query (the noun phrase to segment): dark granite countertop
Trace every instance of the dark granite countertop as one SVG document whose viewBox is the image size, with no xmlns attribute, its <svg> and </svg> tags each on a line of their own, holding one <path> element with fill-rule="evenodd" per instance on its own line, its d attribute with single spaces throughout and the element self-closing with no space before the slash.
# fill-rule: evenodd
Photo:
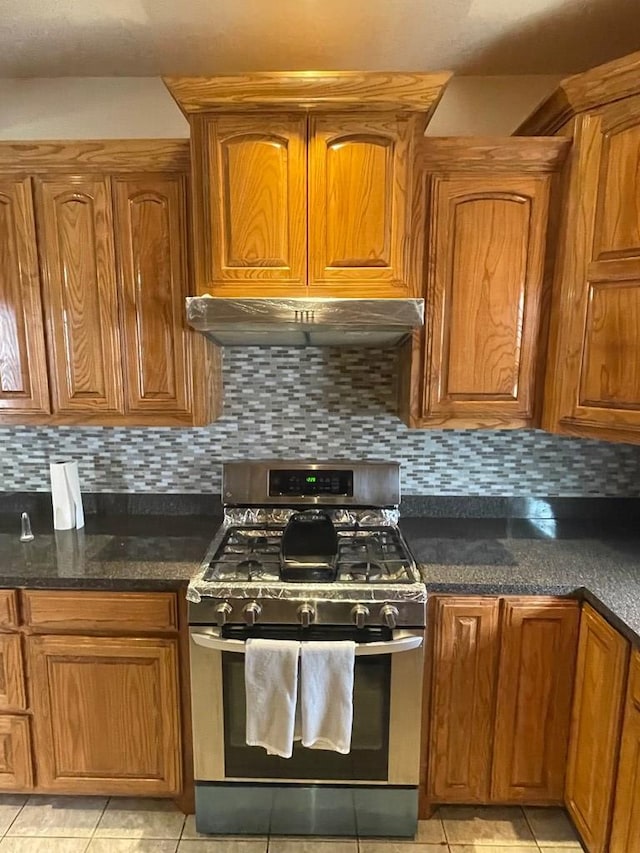
<svg viewBox="0 0 640 853">
<path fill-rule="evenodd" d="M 579 595 L 586 598 L 636 644 L 640 644 L 640 532 L 628 519 L 581 520 L 404 517 L 400 525 L 419 565 L 429 594 L 542 594 Z M 19 543 L 19 521 L 16 514 L 0 515 L 0 587 L 154 590 L 183 589 L 200 565 L 221 518 L 213 515 L 121 515 L 89 517 L 82 531 L 52 531 L 50 515 L 33 519 L 34 542 Z"/>
<path fill-rule="evenodd" d="M 429 594 L 527 595 L 543 594 L 560 595 L 580 595 L 592 604 L 635 644 L 640 644 L 640 531 L 625 522 L 618 525 L 610 521 L 561 521 L 550 519 L 434 519 L 409 518 L 401 520 L 401 528 L 421 570 Z"/>
<path fill-rule="evenodd" d="M 88 518 L 86 527 L 78 531 L 52 531 L 50 519 L 33 519 L 34 540 L 28 544 L 19 542 L 19 526 L 15 516 L 0 516 L 0 587 L 54 588 L 91 588 L 131 590 L 167 590 L 184 588 L 199 567 L 221 519 L 208 517 L 150 516 L 116 516 L 104 518 Z"/>
</svg>

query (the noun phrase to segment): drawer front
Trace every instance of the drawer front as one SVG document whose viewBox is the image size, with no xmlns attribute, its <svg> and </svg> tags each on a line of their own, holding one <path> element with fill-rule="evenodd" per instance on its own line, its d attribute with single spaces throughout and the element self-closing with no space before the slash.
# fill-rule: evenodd
<svg viewBox="0 0 640 853">
<path fill-rule="evenodd" d="M 27 706 L 26 701 L 24 673 L 21 643 L 21 636 L 17 634 L 0 634 L 0 711 L 12 710 L 26 710 Z"/>
<path fill-rule="evenodd" d="M 31 752 L 30 726 L 28 717 L 16 716 L 0 716 L 0 790 L 5 791 L 15 790 L 20 791 L 33 789 L 33 778 Z"/>
<path fill-rule="evenodd" d="M 15 590 L 0 590 L 0 630 L 14 630 L 18 628 L 19 623 L 17 593 Z"/>
<path fill-rule="evenodd" d="M 69 591 L 54 590 L 50 591 L 23 591 L 23 611 L 25 622 L 34 632 L 79 632 L 87 633 L 132 632 L 172 632 L 177 630 L 178 623 L 176 594 L 172 593 L 146 593 Z"/>
</svg>

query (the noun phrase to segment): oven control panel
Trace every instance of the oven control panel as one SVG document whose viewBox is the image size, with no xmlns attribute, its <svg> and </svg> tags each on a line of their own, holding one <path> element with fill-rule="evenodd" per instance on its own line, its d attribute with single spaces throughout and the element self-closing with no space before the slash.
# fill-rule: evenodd
<svg viewBox="0 0 640 853">
<path fill-rule="evenodd" d="M 300 497 L 325 495 L 349 497 L 353 496 L 353 470 L 321 469 L 277 469 L 269 471 L 268 493 L 270 497 Z"/>
</svg>

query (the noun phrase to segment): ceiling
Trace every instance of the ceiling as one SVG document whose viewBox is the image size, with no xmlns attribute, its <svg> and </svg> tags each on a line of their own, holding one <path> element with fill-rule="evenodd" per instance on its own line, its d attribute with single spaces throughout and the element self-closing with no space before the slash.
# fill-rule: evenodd
<svg viewBox="0 0 640 853">
<path fill-rule="evenodd" d="M 142 76 L 164 74 L 202 74 L 249 70 L 348 69 L 423 70 L 450 69 L 461 74 L 563 74 L 579 71 L 640 48 L 640 15 L 637 0 L 0 0 L 0 77 L 111 76 Z"/>
</svg>

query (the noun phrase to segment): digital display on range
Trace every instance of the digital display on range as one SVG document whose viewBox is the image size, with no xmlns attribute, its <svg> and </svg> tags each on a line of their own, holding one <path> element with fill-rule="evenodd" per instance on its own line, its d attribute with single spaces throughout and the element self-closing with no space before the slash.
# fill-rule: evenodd
<svg viewBox="0 0 640 853">
<path fill-rule="evenodd" d="M 269 471 L 269 496 L 274 497 L 283 496 L 300 497 L 326 495 L 331 496 L 353 496 L 353 471 L 329 469 L 312 471 L 308 470 L 299 470 L 281 469 Z"/>
</svg>

